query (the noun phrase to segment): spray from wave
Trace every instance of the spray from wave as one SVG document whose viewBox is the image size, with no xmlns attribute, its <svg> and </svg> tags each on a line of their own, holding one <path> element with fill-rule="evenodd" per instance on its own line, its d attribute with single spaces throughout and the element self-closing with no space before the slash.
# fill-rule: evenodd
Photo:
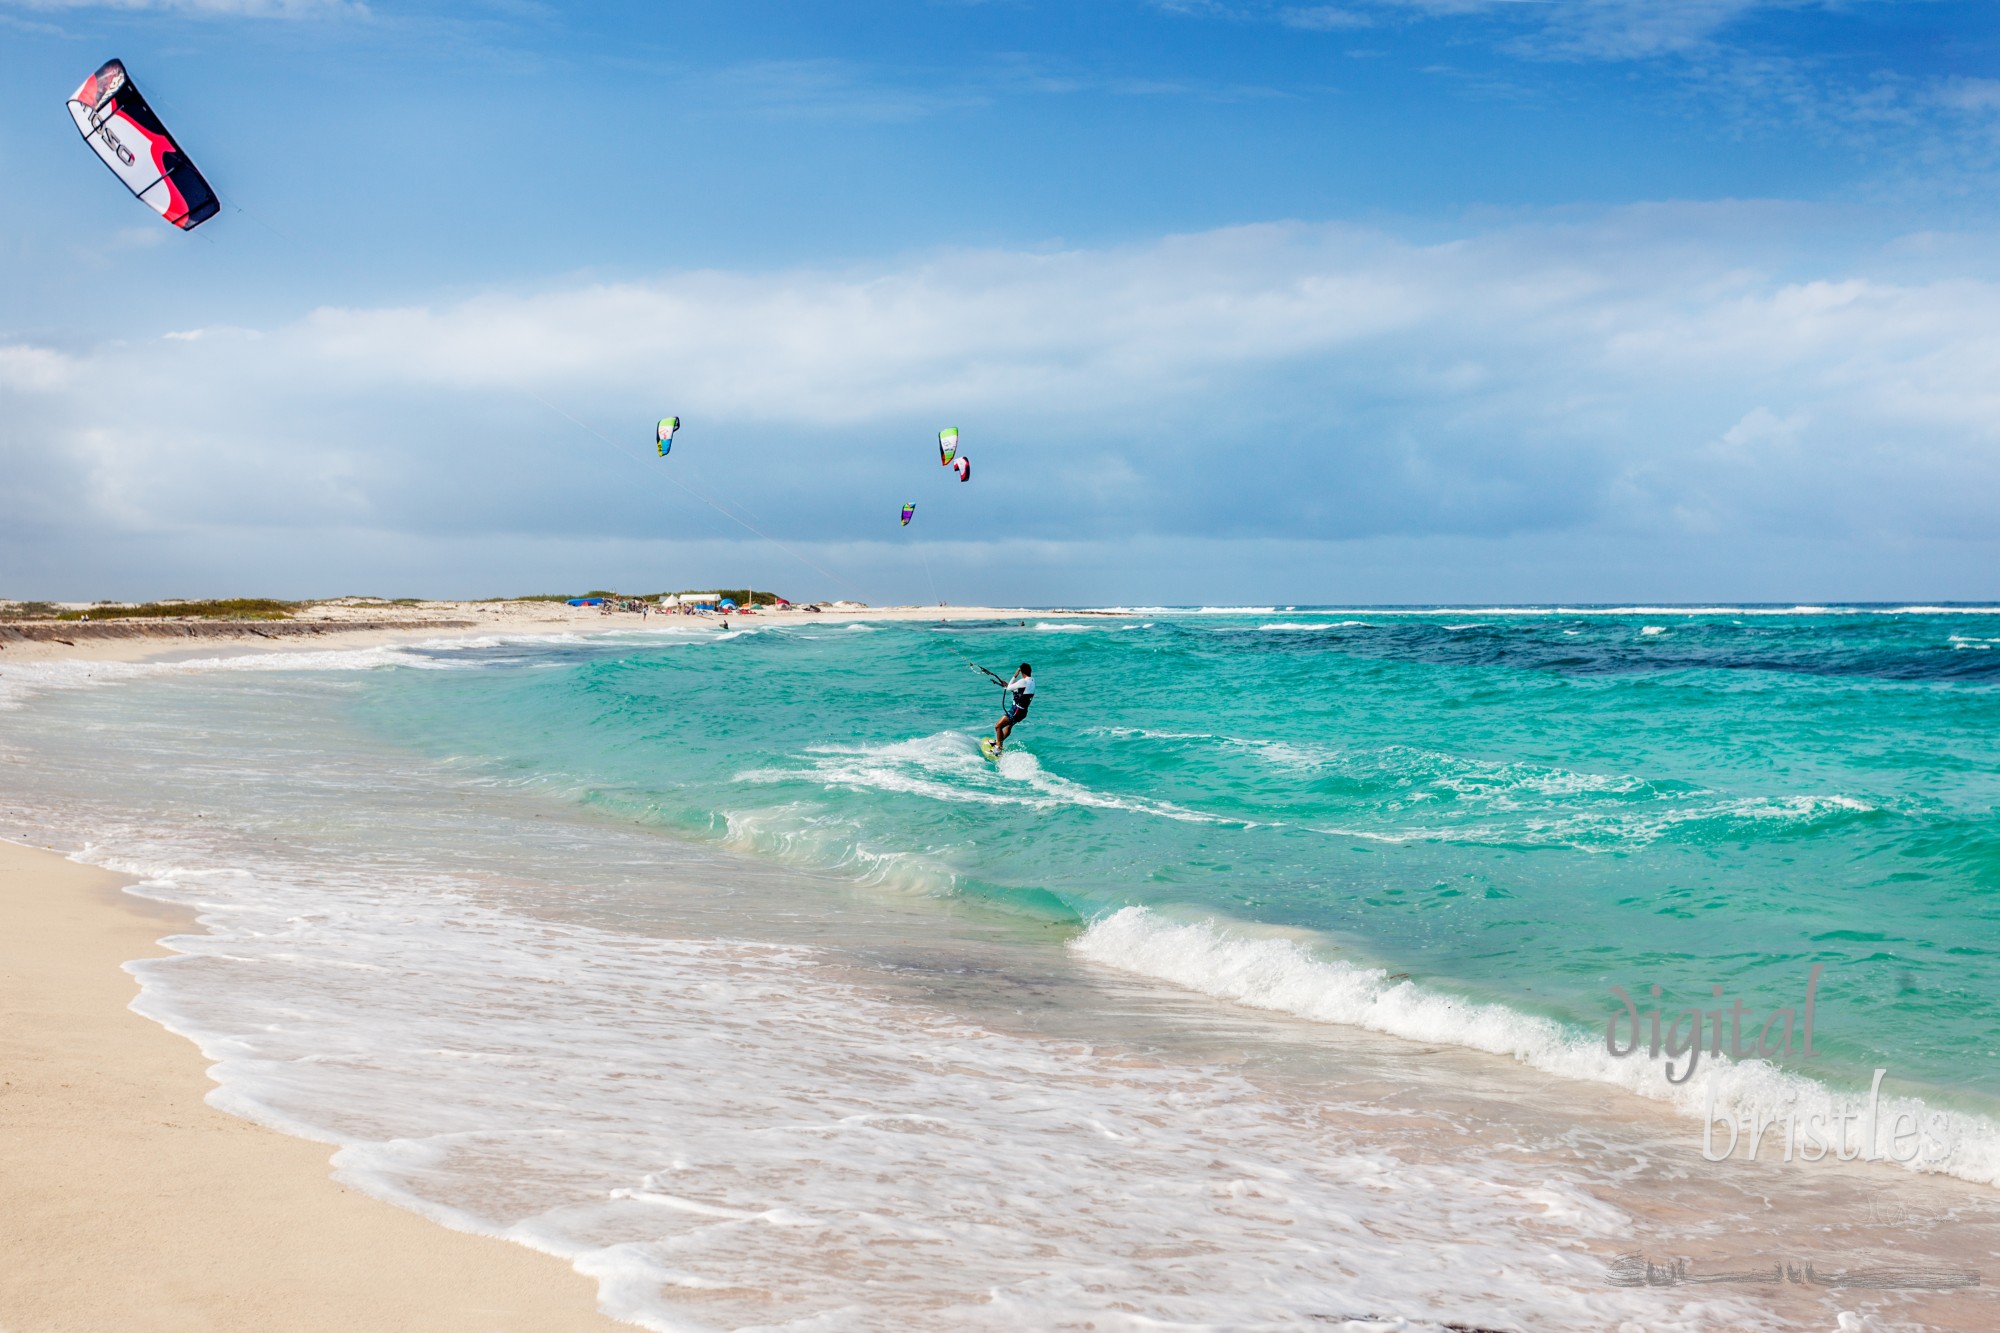
<svg viewBox="0 0 2000 1333">
<path fill-rule="evenodd" d="M 1482 1004 L 1431 991 L 1381 969 L 1323 957 L 1295 938 L 1255 938 L 1210 920 L 1174 921 L 1149 908 L 1134 906 L 1098 919 L 1070 944 L 1073 951 L 1091 961 L 1239 1004 L 1433 1044 L 1446 1044 L 1508 1057 L 1548 1075 L 1621 1087 L 1698 1120 L 1711 1114 L 1752 1122 L 1819 1115 L 1826 1124 L 1843 1115 L 1859 1121 L 1870 1100 L 1758 1060 L 1731 1061 L 1727 1055 L 1713 1056 L 1708 1077 L 1672 1084 L 1659 1061 L 1613 1057 L 1600 1036 L 1497 1004 Z M 1917 1098 L 1888 1096 L 1876 1105 L 1883 1124 L 1905 1114 L 1921 1125 L 1942 1124 L 1941 1134 L 1926 1139 L 1909 1169 L 1948 1174 L 1976 1183 L 2000 1186 L 2000 1123 L 1979 1115 L 1932 1106 Z"/>
</svg>

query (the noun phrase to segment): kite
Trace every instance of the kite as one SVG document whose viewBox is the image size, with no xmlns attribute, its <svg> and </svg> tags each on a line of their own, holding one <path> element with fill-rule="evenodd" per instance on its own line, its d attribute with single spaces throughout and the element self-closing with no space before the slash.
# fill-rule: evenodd
<svg viewBox="0 0 2000 1333">
<path fill-rule="evenodd" d="M 959 455 L 952 464 L 953 469 L 957 474 L 961 483 L 969 481 L 970 471 L 969 456 Z"/>
<path fill-rule="evenodd" d="M 959 432 L 955 426 L 940 430 L 938 437 L 941 466 L 951 466 L 957 451 Z"/>
<path fill-rule="evenodd" d="M 916 507 L 914 503 L 906 503 L 901 510 L 901 525 L 907 527 L 911 521 Z"/>
<path fill-rule="evenodd" d="M 682 421 L 675 415 L 659 421 L 657 429 L 658 455 L 665 458 L 671 450 L 674 435 L 680 427 Z"/>
<path fill-rule="evenodd" d="M 170 135 L 118 60 L 106 61 L 66 102 L 69 111 L 84 139 L 131 193 L 183 231 L 192 229 L 221 211 L 217 197 L 193 162 Z"/>
</svg>

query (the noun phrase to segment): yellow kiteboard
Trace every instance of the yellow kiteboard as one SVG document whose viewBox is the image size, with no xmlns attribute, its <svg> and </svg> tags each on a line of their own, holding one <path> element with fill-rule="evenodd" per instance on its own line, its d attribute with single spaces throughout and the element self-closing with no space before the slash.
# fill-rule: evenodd
<svg viewBox="0 0 2000 1333">
<path fill-rule="evenodd" d="M 982 755 L 991 760 L 997 760 L 1000 752 L 996 747 L 994 740 L 988 736 L 980 740 L 979 745 Z"/>
</svg>

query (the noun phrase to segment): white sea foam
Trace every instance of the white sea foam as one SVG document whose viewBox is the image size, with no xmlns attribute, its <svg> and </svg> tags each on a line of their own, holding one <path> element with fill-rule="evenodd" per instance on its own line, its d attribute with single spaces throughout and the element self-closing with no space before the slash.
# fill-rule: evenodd
<svg viewBox="0 0 2000 1333">
<path fill-rule="evenodd" d="M 1152 622 L 1110 621 L 1067 621 L 1053 622 L 1044 621 L 1035 623 L 1029 627 L 1038 632 L 1061 633 L 1126 633 L 1153 627 Z"/>
<path fill-rule="evenodd" d="M 1658 617 L 1792 617 L 1819 616 L 2000 615 L 2000 603 L 1953 606 L 1911 604 L 1902 606 L 1814 605 L 1761 606 L 1720 604 L 1682 606 L 1649 604 L 1599 606 L 1543 605 L 1469 605 L 1434 607 L 1352 606 L 1302 609 L 1297 607 L 1117 607 L 1093 608 L 1115 613 L 1170 616 L 1183 615 L 1243 615 L 1265 613 L 1360 616 L 1396 619 L 1408 617 L 1560 617 L 1564 618 L 1649 616 Z"/>
<path fill-rule="evenodd" d="M 429 669 L 450 669 L 457 664 L 427 657 L 415 647 L 384 646 L 358 649 L 256 652 L 172 662 L 137 662 L 66 660 L 25 663 L 0 670 L 0 707 L 17 707 L 29 696 L 40 691 L 96 688 L 170 676 L 214 672 L 289 672 L 363 670 L 395 665 Z"/>
<path fill-rule="evenodd" d="M 1256 827 L 1255 822 L 1207 814 L 1167 802 L 1105 793 L 1044 770 L 1035 755 L 1017 746 L 1006 751 L 996 763 L 983 758 L 974 737 L 954 730 L 879 745 L 815 747 L 807 752 L 809 768 L 762 767 L 737 774 L 737 781 L 764 784 L 801 781 L 906 794 L 942 801 L 1051 809 L 1066 806 L 1125 811 L 1184 822 Z"/>
<path fill-rule="evenodd" d="M 1092 609 L 1114 614 L 1135 615 L 1227 615 L 1276 614 L 1283 610 L 1293 609 L 1274 606 L 1210 606 L 1188 607 L 1154 606 L 1112 606 Z"/>
<path fill-rule="evenodd" d="M 86 859 L 148 877 L 148 894 L 201 906 L 206 933 L 172 938 L 175 956 L 131 964 L 143 990 L 134 1008 L 196 1041 L 214 1065 L 214 1105 L 288 1133 L 335 1144 L 338 1180 L 458 1228 L 506 1237 L 562 1257 L 598 1282 L 605 1311 L 646 1328 L 1001 1330 L 1098 1322 L 1103 1328 L 1353 1326 L 1348 1311 L 1385 1311 L 1382 1326 L 1431 1333 L 1491 1310 L 1538 1327 L 1614 1327 L 1631 1318 L 1685 1333 L 1757 1317 L 1748 1302 L 1703 1295 L 1662 1324 L 1652 1295 L 1610 1288 L 1581 1242 L 1614 1243 L 1631 1223 L 1565 1173 L 1489 1159 L 1416 1160 L 1221 1070 L 1102 1058 L 1086 1045 L 1010 1035 L 858 987 L 815 948 L 616 933 L 498 910 L 464 874 L 243 858 L 250 849 L 117 829 Z"/>
<path fill-rule="evenodd" d="M 1875 609 L 1872 613 L 1892 615 L 1917 614 L 1934 615 L 1954 614 L 1975 615 L 2000 615 L 2000 604 L 1982 604 L 1965 606 L 1941 606 L 1915 605 L 1892 608 Z"/>
<path fill-rule="evenodd" d="M 1702 1292 L 1663 1316 L 1657 1293 L 1606 1289 L 1602 1264 L 1576 1248 L 1629 1235 L 1629 1219 L 1590 1196 L 1602 1174 L 1400 1151 L 1395 1127 L 1354 1135 L 1295 1103 L 1279 1103 L 1247 1079 L 1163 1057 L 1125 1062 L 1078 1043 L 1039 1041 L 860 987 L 821 950 L 756 943 L 748 914 L 729 917 L 733 940 L 665 938 L 653 906 L 675 899 L 671 844 L 591 824 L 531 867 L 548 822 L 460 826 L 471 781 L 432 791 L 402 767 L 285 763 L 313 738 L 287 713 L 282 752 L 252 754 L 234 728 L 190 746 L 221 804 L 238 807 L 247 831 L 196 835 L 194 823 L 119 821 L 128 801 L 184 799 L 173 781 L 108 792 L 70 825 L 99 841 L 93 857 L 151 876 L 160 895 L 201 905 L 213 934 L 178 941 L 182 957 L 140 964 L 145 1011 L 196 1037 L 217 1065 L 219 1104 L 294 1132 L 338 1143 L 341 1178 L 434 1217 L 557 1252 L 599 1281 L 608 1309 L 648 1326 L 1034 1328 L 1097 1321 L 1099 1328 L 1357 1326 L 1345 1311 L 1399 1312 L 1377 1324 L 1428 1333 L 1496 1315 L 1531 1328 L 1777 1328 L 1764 1312 Z M 1198 812 L 1131 801 L 1053 775 L 1026 749 L 990 766 L 955 732 L 888 747 L 810 750 L 772 780 L 818 780 L 823 766 L 950 791 L 1217 822 Z M 732 838 L 839 842 L 848 831 L 778 803 L 730 821 Z M 860 845 L 847 868 L 883 883 L 918 883 L 948 862 Z M 521 909 L 565 911 L 593 900 L 646 925 L 627 935 Z M 1422 995 L 1374 1006 L 1375 1015 L 1447 1028 L 1451 1017 Z M 1480 1029 L 1503 1054 L 1519 1043 L 1503 1009 Z M 1325 757 L 1244 740 L 1274 764 Z M 1264 992 L 1251 978 L 1229 997 L 1253 1005 Z M 408 811 L 407 828 L 378 824 L 380 811 Z M 377 788 L 395 795 L 379 807 L 356 804 Z M 1473 783 L 1471 770 L 1444 765 L 1445 779 Z"/>
<path fill-rule="evenodd" d="M 1559 846 L 1590 853 L 1620 853 L 1643 847 L 1696 826 L 1711 824 L 1726 828 L 1733 824 L 1806 824 L 1876 811 L 1868 802 L 1840 794 L 1809 794 L 1786 797 L 1730 796 L 1698 792 L 1692 796 L 1596 809 L 1553 811 L 1547 814 L 1521 813 L 1507 823 L 1476 821 L 1398 831 L 1393 841 L 1431 841 L 1501 846 Z M 1323 828 L 1319 832 L 1351 834 L 1350 830 Z M 1512 808 L 1503 799 L 1498 808 Z"/>
<path fill-rule="evenodd" d="M 515 646 L 530 650 L 559 645 L 582 646 L 639 640 L 656 645 L 719 643 L 772 627 L 752 626 L 724 632 L 678 627 L 626 629 L 590 634 L 567 632 L 462 636 L 345 649 L 249 649 L 215 656 L 168 661 L 119 661 L 55 660 L 0 666 L 0 708 L 14 708 L 39 691 L 96 688 L 176 676 L 234 672 L 300 673 L 366 671 L 393 667 L 440 671 L 488 669 L 497 663 L 492 657 L 472 654 Z"/>
<path fill-rule="evenodd" d="M 1379 969 L 1325 957 L 1293 937 L 1256 936 L 1252 927 L 1212 920 L 1176 921 L 1146 907 L 1127 907 L 1094 922 L 1070 947 L 1090 960 L 1240 1004 L 1419 1041 L 1452 1045 L 1511 1058 L 1547 1074 L 1620 1087 L 1699 1118 L 1713 1109 L 1721 1117 L 1783 1120 L 1786 1115 L 1858 1116 L 1869 1101 L 1862 1093 L 1842 1092 L 1763 1061 L 1704 1055 L 1701 1068 L 1709 1070 L 1676 1086 L 1659 1060 L 1611 1055 L 1601 1034 L 1583 1032 L 1497 1004 L 1480 1004 L 1429 990 Z M 1908 1114 L 1922 1126 L 1941 1116 L 1944 1132 L 1923 1139 L 1910 1169 L 1948 1174 L 1980 1184 L 2000 1185 L 2000 1123 L 1975 1114 L 1930 1106 L 1917 1097 L 1882 1097 L 1878 1110 L 1882 1149 L 1897 1115 Z"/>
<path fill-rule="evenodd" d="M 1342 620 L 1323 622 L 1277 622 L 1263 624 L 1255 627 L 1258 631 L 1269 632 L 1302 631 L 1320 631 L 1340 628 L 1365 627 L 1369 622 L 1354 620 Z"/>
<path fill-rule="evenodd" d="M 1333 614 L 1387 617 L 1456 617 L 1473 616 L 1552 617 L 1701 616 L 1757 617 L 1875 615 L 2000 615 L 2000 604 L 1953 606 L 1916 605 L 1889 607 L 1827 605 L 1754 606 L 1721 604 L 1684 606 L 1649 604 L 1602 606 L 1552 605 L 1465 605 L 1433 607 L 1357 606 L 1319 608 L 1301 614 Z M 1160 613 L 1192 614 L 1190 608 L 1151 608 Z M 1241 608 L 1238 613 L 1253 613 L 1257 608 Z"/>
<path fill-rule="evenodd" d="M 727 845 L 784 860 L 820 873 L 832 872 L 867 886 L 923 895 L 947 895 L 957 890 L 961 879 L 947 859 L 931 852 L 877 846 L 860 821 L 828 813 L 806 802 L 792 802 L 772 808 L 723 812 Z"/>
<path fill-rule="evenodd" d="M 1250 827 L 1297 827 L 1319 834 L 1395 844 L 1426 841 L 1507 846 L 1559 846 L 1592 853 L 1630 851 L 1698 825 L 1806 823 L 1877 811 L 1874 803 L 1838 792 L 1784 796 L 1737 795 L 1617 773 L 1596 773 L 1518 762 L 1489 761 L 1406 745 L 1361 748 L 1154 728 L 1090 728 L 1088 734 L 1206 746 L 1246 753 L 1275 768 L 1298 773 L 1335 773 L 1399 790 L 1394 803 L 1379 809 L 1382 826 L 1299 824 L 1263 820 Z"/>
</svg>

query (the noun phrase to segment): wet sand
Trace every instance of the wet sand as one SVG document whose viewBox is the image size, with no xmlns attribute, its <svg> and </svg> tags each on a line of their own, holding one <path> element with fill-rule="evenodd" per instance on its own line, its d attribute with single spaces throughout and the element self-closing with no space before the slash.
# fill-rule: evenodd
<svg viewBox="0 0 2000 1333">
<path fill-rule="evenodd" d="M 192 1044 L 128 1010 L 137 985 L 121 963 L 166 952 L 155 940 L 193 926 L 187 918 L 121 892 L 119 877 L 12 843 L 0 842 L 0 1189 L 0 1327 L 15 1333 L 43 1331 L 273 1329 L 350 1333 L 354 1330 L 580 1330 L 625 1327 L 595 1312 L 595 1284 L 559 1261 L 503 1240 L 458 1233 L 329 1180 L 330 1147 L 280 1135 L 209 1108 L 203 1057 Z"/>
</svg>

